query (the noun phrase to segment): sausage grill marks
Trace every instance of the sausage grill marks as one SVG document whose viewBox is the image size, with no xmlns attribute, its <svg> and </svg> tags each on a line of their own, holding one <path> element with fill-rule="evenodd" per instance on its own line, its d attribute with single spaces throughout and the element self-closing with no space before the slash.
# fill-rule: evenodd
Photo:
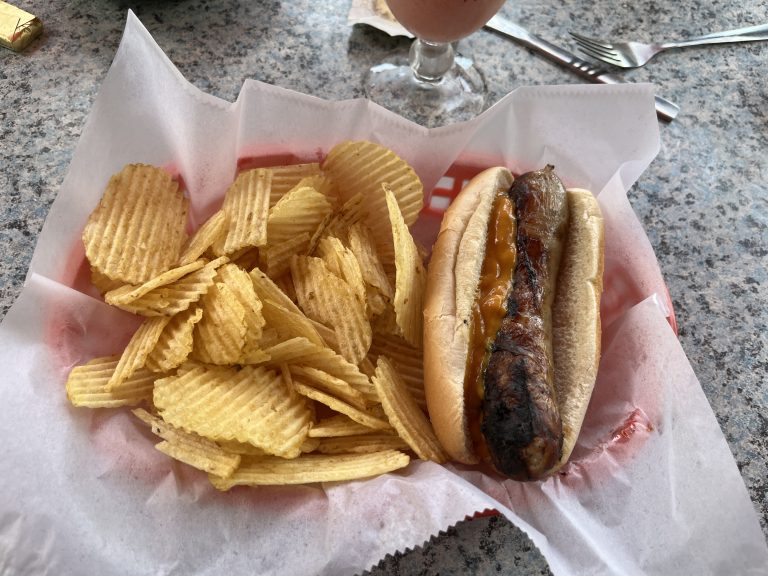
<svg viewBox="0 0 768 576">
<path fill-rule="evenodd" d="M 517 479 L 536 478 L 556 464 L 560 457 L 562 444 L 562 426 L 557 406 L 552 359 L 552 321 L 551 314 L 556 282 L 568 221 L 566 191 L 550 165 L 541 170 L 527 173 L 516 179 L 508 193 L 516 207 L 518 224 L 517 253 L 513 284 L 507 299 L 506 312 L 491 348 L 485 372 L 484 396 L 481 401 L 481 428 L 493 463 L 500 472 Z"/>
</svg>

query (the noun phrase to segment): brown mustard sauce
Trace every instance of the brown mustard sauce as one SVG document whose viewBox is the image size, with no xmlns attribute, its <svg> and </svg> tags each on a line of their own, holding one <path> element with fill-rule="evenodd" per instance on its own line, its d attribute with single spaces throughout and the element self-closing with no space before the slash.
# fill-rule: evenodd
<svg viewBox="0 0 768 576">
<path fill-rule="evenodd" d="M 491 345 L 507 312 L 506 305 L 511 286 L 516 260 L 516 241 L 517 229 L 514 203 L 507 195 L 507 190 L 497 192 L 490 217 L 484 257 L 478 288 L 478 296 L 473 304 L 470 330 L 469 347 L 464 386 L 469 430 L 475 451 L 482 460 L 487 460 L 489 456 L 480 427 L 481 419 L 481 403 L 484 393 L 483 374 L 489 359 Z"/>
</svg>

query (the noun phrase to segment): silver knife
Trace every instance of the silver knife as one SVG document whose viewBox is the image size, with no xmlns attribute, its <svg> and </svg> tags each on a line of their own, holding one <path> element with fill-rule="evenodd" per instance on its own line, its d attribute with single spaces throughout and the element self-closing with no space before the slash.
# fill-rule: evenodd
<svg viewBox="0 0 768 576">
<path fill-rule="evenodd" d="M 578 74 L 596 83 L 613 84 L 628 83 L 628 81 L 616 75 L 608 73 L 601 69 L 565 50 L 533 34 L 516 24 L 496 14 L 485 26 L 490 29 L 514 40 L 521 44 L 538 52 L 549 59 L 570 68 Z M 680 109 L 676 104 L 659 96 L 655 96 L 655 106 L 658 117 L 668 122 L 672 121 L 677 115 Z"/>
</svg>

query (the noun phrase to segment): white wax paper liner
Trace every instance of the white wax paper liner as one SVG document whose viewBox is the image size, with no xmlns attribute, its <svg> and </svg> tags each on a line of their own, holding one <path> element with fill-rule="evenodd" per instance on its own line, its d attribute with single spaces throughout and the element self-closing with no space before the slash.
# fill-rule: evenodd
<svg viewBox="0 0 768 576">
<path fill-rule="evenodd" d="M 658 135 L 651 86 L 521 88 L 471 123 L 428 131 L 364 101 L 329 102 L 249 81 L 234 104 L 218 100 L 188 85 L 131 12 L 120 47 L 81 137 L 69 172 L 41 233 L 25 288 L 0 327 L 0 432 L 4 441 L 0 472 L 0 558 L 9 573 L 160 574 L 164 573 L 351 574 L 364 570 L 386 554 L 414 545 L 476 511 L 495 507 L 529 534 L 557 574 L 757 573 L 768 564 L 768 551 L 741 477 L 693 372 L 669 325 L 670 306 L 653 252 L 624 194 L 658 152 Z M 606 217 L 606 281 L 604 354 L 595 394 L 573 461 L 562 475 L 542 483 L 517 484 L 458 467 L 415 462 L 403 472 L 360 482 L 299 487 L 237 488 L 222 495 L 209 486 L 203 474 L 174 462 L 153 449 L 149 432 L 132 422 L 127 411 L 76 410 L 67 404 L 63 386 L 70 366 L 120 348 L 136 326 L 135 318 L 106 306 L 87 289 L 79 232 L 110 175 L 129 162 L 151 162 L 179 172 L 188 187 L 197 224 L 213 211 L 234 174 L 239 158 L 276 153 L 315 159 L 339 140 L 364 137 L 389 145 L 415 165 L 428 190 L 453 162 L 503 162 L 516 172 L 552 162 L 567 184 L 596 189 Z"/>
</svg>

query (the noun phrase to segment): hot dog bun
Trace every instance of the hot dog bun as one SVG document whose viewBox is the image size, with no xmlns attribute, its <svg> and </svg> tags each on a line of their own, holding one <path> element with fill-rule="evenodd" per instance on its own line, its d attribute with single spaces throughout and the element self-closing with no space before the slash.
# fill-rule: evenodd
<svg viewBox="0 0 768 576">
<path fill-rule="evenodd" d="M 564 258 L 559 273 L 553 313 L 553 346 L 555 369 L 554 375 L 563 430 L 562 454 L 557 468 L 562 467 L 568 460 L 575 445 L 595 383 L 600 359 L 601 339 L 600 300 L 603 286 L 604 252 L 604 238 L 602 213 L 595 197 L 590 191 L 570 188 L 567 192 L 570 218 Z"/>
<path fill-rule="evenodd" d="M 465 380 L 470 343 L 472 306 L 477 295 L 494 199 L 499 192 L 509 190 L 514 179 L 507 169 L 499 167 L 486 170 L 470 181 L 446 211 L 428 269 L 424 314 L 424 367 L 427 404 L 436 434 L 449 455 L 456 461 L 469 464 L 496 459 L 488 457 L 488 446 L 476 446 L 470 428 Z M 552 310 L 552 354 L 557 407 L 562 421 L 562 450 L 544 472 L 520 477 L 527 480 L 549 475 L 567 462 L 578 435 L 594 384 L 600 353 L 599 301 L 602 290 L 603 253 L 603 229 L 599 206 L 590 191 L 572 190 L 567 192 L 568 228 L 555 288 Z"/>
</svg>

